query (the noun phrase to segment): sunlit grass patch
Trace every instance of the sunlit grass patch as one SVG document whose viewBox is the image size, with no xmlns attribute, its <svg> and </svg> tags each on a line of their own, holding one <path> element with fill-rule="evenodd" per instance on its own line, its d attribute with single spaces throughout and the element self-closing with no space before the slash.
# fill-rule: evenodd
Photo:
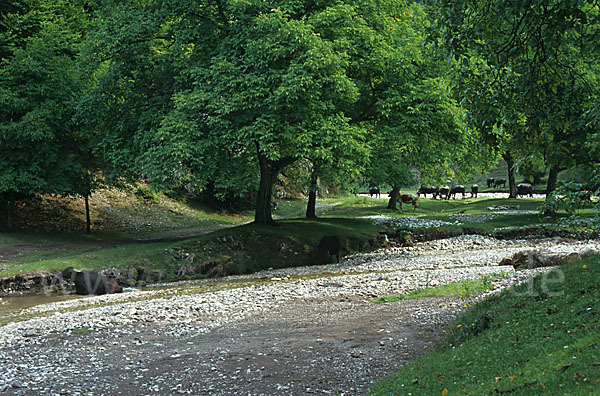
<svg viewBox="0 0 600 396">
<path fill-rule="evenodd" d="M 86 326 L 84 326 L 82 327 L 73 328 L 71 331 L 72 334 L 77 335 L 87 335 L 95 332 L 96 331 Z"/>
<path fill-rule="evenodd" d="M 380 297 L 372 302 L 374 303 L 383 303 L 394 302 L 405 299 L 409 299 L 433 297 L 466 297 L 483 293 L 493 288 L 493 279 L 496 279 L 505 276 L 505 274 L 493 274 L 495 275 L 485 277 L 481 279 L 470 280 L 466 280 L 433 287 L 428 287 L 411 291 L 408 293 L 403 295 L 387 296 Z"/>
</svg>

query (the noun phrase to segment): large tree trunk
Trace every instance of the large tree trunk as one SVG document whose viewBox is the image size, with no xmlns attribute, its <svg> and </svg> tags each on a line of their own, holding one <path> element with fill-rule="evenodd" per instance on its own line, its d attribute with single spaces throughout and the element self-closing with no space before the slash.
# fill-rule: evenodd
<svg viewBox="0 0 600 396">
<path fill-rule="evenodd" d="M 263 224 L 269 224 L 274 223 L 271 211 L 271 206 L 272 190 L 275 178 L 276 178 L 278 171 L 274 170 L 272 166 L 268 160 L 262 156 L 259 157 L 260 167 L 260 182 L 256 202 L 255 218 L 253 222 Z"/>
<path fill-rule="evenodd" d="M 397 204 L 399 193 L 399 187 L 397 186 L 393 186 L 390 195 L 390 199 L 388 203 L 387 209 L 397 210 Z"/>
<path fill-rule="evenodd" d="M 515 179 L 515 172 L 514 168 L 515 162 L 509 150 L 502 155 L 502 158 L 506 161 L 508 170 L 509 193 L 509 198 L 517 198 L 517 191 Z"/>
<path fill-rule="evenodd" d="M 309 194 L 307 207 L 306 214 L 306 218 L 317 218 L 316 213 L 316 198 L 318 186 L 318 171 L 314 166 L 312 171 L 309 189 Z"/>
<path fill-rule="evenodd" d="M 272 189 L 279 172 L 286 166 L 294 162 L 295 158 L 288 157 L 273 161 L 266 158 L 261 152 L 258 143 L 256 145 L 260 168 L 260 182 L 256 202 L 255 218 L 253 222 L 260 224 L 274 224 L 271 211 L 272 211 Z"/>
<path fill-rule="evenodd" d="M 86 233 L 91 233 L 91 221 L 90 217 L 89 200 L 89 193 L 86 193 L 84 196 L 85 203 L 86 217 Z"/>
<path fill-rule="evenodd" d="M 306 214 L 306 218 L 313 219 L 317 218 L 316 213 L 316 191 L 309 191 L 308 201 L 307 206 Z"/>
<path fill-rule="evenodd" d="M 546 198 L 548 198 L 552 192 L 556 189 L 557 183 L 557 179 L 559 172 L 563 170 L 557 165 L 553 165 L 550 169 L 547 183 L 546 194 Z"/>
</svg>

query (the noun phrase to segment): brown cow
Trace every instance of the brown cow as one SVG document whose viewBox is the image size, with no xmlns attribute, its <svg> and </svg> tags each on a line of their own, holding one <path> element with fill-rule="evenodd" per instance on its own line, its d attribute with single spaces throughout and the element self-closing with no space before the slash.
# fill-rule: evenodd
<svg viewBox="0 0 600 396">
<path fill-rule="evenodd" d="M 419 197 L 413 194 L 409 194 L 400 192 L 398 197 L 398 201 L 400 205 L 400 210 L 404 210 L 402 208 L 402 204 L 404 203 L 408 204 L 412 204 L 412 205 L 415 212 L 418 208 L 419 204 Z"/>
</svg>

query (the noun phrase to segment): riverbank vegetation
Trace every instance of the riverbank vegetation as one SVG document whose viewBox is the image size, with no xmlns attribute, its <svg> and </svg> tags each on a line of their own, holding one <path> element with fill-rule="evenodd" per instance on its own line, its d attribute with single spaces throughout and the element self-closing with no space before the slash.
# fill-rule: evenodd
<svg viewBox="0 0 600 396">
<path fill-rule="evenodd" d="M 335 235 L 341 239 L 342 256 L 383 246 L 390 240 L 397 244 L 408 246 L 417 241 L 458 235 L 463 233 L 489 235 L 501 238 L 531 236 L 538 237 L 555 235 L 585 237 L 595 235 L 581 223 L 568 224 L 563 221 L 569 216 L 562 208 L 553 216 L 541 215 L 539 209 L 544 199 L 471 198 L 450 200 L 421 199 L 418 212 L 404 206 L 404 211 L 387 209 L 387 200 L 360 196 L 350 196 L 322 199 L 316 207 L 317 219 L 303 218 L 306 199 L 279 199 L 273 213 L 279 225 L 275 227 L 250 223 L 250 216 L 221 213 L 181 204 L 161 194 L 155 203 L 137 199 L 134 193 L 119 195 L 124 202 L 129 202 L 131 206 L 120 204 L 112 206 L 112 199 L 99 199 L 110 194 L 100 192 L 93 213 L 107 226 L 103 231 L 89 234 L 74 232 L 25 232 L 0 234 L 0 247 L 3 253 L 0 277 L 41 270 L 61 270 L 67 267 L 100 270 L 114 268 L 130 272 L 132 285 L 139 281 L 143 284 L 193 278 L 249 273 L 265 269 L 324 263 L 332 259 L 316 249 L 322 236 Z M 45 205 L 47 212 L 63 214 L 54 219 L 53 227 L 65 230 L 77 223 L 82 224 L 81 213 L 76 207 L 63 207 L 54 199 Z M 34 228 L 47 223 L 42 215 L 28 225 Z M 581 213 L 584 218 L 593 216 L 590 208 Z M 60 206 L 49 209 L 52 204 Z"/>
<path fill-rule="evenodd" d="M 480 302 L 453 324 L 446 343 L 437 351 L 403 369 L 382 381 L 369 392 L 369 396 L 398 395 L 438 395 L 495 394 L 527 395 L 538 394 L 573 395 L 594 395 L 600 391 L 599 357 L 600 353 L 600 317 L 597 308 L 600 303 L 600 291 L 597 286 L 597 280 L 600 275 L 600 259 L 593 257 L 558 267 L 547 275 L 543 275 Z"/>
</svg>

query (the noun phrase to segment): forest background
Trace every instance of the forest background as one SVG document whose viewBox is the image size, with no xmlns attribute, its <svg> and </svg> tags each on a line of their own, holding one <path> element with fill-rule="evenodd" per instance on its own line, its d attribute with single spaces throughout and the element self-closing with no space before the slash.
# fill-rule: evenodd
<svg viewBox="0 0 600 396">
<path fill-rule="evenodd" d="M 409 1 L 231 0 L 197 1 L 9 0 L 0 5 L 0 191 L 4 229 L 12 229 L 15 203 L 39 194 L 82 196 L 86 200 L 101 186 L 121 186 L 124 182 L 143 181 L 153 189 L 201 199 L 219 207 L 237 210 L 253 206 L 255 223 L 272 223 L 273 186 L 283 179 L 308 195 L 307 217 L 314 215 L 315 196 L 324 190 L 348 192 L 371 186 L 388 186 L 391 191 L 390 207 L 394 208 L 401 186 L 457 182 L 490 169 L 501 157 L 507 162 L 510 196 L 516 196 L 515 170 L 532 182 L 547 173 L 548 210 L 555 208 L 552 197 L 575 201 L 588 198 L 597 188 L 600 110 L 598 52 L 599 8 L 590 0 L 497 2 L 481 0 L 445 1 Z M 557 189 L 558 174 L 566 169 L 577 169 L 575 178 Z"/>
</svg>

